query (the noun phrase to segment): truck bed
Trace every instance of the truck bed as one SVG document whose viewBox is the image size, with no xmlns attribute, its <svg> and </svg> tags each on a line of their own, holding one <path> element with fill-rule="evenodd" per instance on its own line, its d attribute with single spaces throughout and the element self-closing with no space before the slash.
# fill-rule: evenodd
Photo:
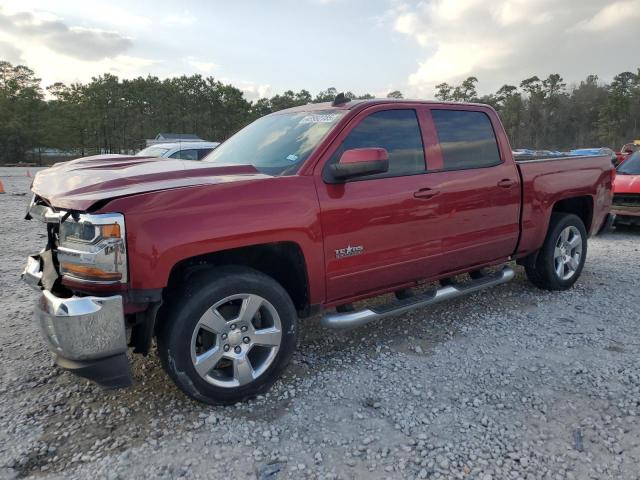
<svg viewBox="0 0 640 480">
<path fill-rule="evenodd" d="M 567 156 L 546 158 L 518 159 L 516 163 L 522 184 L 522 205 L 521 220 L 522 230 L 517 252 L 520 254 L 532 252 L 541 247 L 553 208 L 562 212 L 562 200 L 569 199 L 574 203 L 579 203 L 581 208 L 585 210 L 585 217 L 592 218 L 591 224 L 585 225 L 590 235 L 596 234 L 604 222 L 611 206 L 612 198 L 612 174 L 613 168 L 609 157 L 605 155 L 599 156 Z"/>
<path fill-rule="evenodd" d="M 533 155 L 521 156 L 514 156 L 514 161 L 517 163 L 525 163 L 547 161 L 551 161 L 577 159 L 588 159 L 596 157 L 598 158 L 603 157 L 610 158 L 603 155 L 596 156 L 594 155 L 576 155 L 564 154 L 566 155 L 548 156 L 537 156 Z"/>
</svg>

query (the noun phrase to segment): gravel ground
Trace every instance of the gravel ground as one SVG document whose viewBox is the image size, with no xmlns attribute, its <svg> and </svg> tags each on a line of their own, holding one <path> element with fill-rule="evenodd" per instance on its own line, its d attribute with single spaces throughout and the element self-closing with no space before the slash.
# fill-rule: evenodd
<svg viewBox="0 0 640 480">
<path fill-rule="evenodd" d="M 573 290 L 560 293 L 543 292 L 528 284 L 519 266 L 514 282 L 468 297 L 396 317 L 343 334 L 320 329 L 317 318 L 306 321 L 298 352 L 282 380 L 265 397 L 231 407 L 210 407 L 188 400 L 172 385 L 154 355 L 133 358 L 134 388 L 108 392 L 54 367 L 30 313 L 36 294 L 18 280 L 27 254 L 40 249 L 45 242 L 43 225 L 22 220 L 29 196 L 16 196 L 27 191 L 26 169 L 0 169 L 0 177 L 8 193 L 0 196 L 0 329 L 0 478 L 44 477 L 55 478 L 324 478 L 328 479 L 377 478 L 560 479 L 640 478 L 640 294 L 640 230 L 621 230 L 590 240 L 588 260 L 581 279 Z"/>
</svg>

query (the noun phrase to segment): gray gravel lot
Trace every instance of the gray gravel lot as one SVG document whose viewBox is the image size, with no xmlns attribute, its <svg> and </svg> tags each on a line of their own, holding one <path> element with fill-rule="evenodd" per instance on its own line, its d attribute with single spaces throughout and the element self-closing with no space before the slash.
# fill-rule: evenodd
<svg viewBox="0 0 640 480">
<path fill-rule="evenodd" d="M 40 249 L 45 242 L 43 225 L 22 220 L 30 196 L 13 195 L 27 192 L 26 169 L 0 167 L 0 177 L 8 193 L 0 197 L 0 477 L 101 478 L 365 478 L 571 479 L 640 478 L 640 230 L 621 230 L 591 240 L 585 270 L 575 289 L 551 294 L 528 284 L 519 266 L 514 282 L 467 297 L 393 318 L 346 333 L 319 329 L 317 318 L 305 321 L 299 350 L 284 378 L 264 397 L 232 407 L 210 407 L 193 402 L 182 395 L 164 373 L 155 354 L 133 358 L 134 388 L 108 392 L 52 366 L 52 362 L 30 313 L 36 294 L 18 280 L 27 254 Z"/>
</svg>

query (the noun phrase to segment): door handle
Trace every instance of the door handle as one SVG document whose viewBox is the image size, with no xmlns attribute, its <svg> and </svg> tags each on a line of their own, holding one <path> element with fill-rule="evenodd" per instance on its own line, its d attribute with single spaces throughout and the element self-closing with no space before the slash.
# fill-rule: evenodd
<svg viewBox="0 0 640 480">
<path fill-rule="evenodd" d="M 509 179 L 503 179 L 499 181 L 497 185 L 502 188 L 510 188 L 516 184 L 516 181 Z"/>
<path fill-rule="evenodd" d="M 429 188 L 423 188 L 413 193 L 415 198 L 425 199 L 429 199 L 434 197 L 440 194 L 440 191 L 438 190 L 433 189 Z"/>
</svg>

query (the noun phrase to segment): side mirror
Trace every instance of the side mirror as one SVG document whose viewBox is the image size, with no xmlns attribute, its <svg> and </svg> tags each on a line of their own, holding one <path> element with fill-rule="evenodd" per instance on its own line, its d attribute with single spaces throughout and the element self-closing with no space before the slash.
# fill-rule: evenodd
<svg viewBox="0 0 640 480">
<path fill-rule="evenodd" d="M 343 153 L 338 162 L 330 166 L 330 170 L 333 177 L 337 179 L 344 179 L 387 172 L 389 167 L 388 152 L 382 148 L 358 148 L 347 150 Z"/>
</svg>

